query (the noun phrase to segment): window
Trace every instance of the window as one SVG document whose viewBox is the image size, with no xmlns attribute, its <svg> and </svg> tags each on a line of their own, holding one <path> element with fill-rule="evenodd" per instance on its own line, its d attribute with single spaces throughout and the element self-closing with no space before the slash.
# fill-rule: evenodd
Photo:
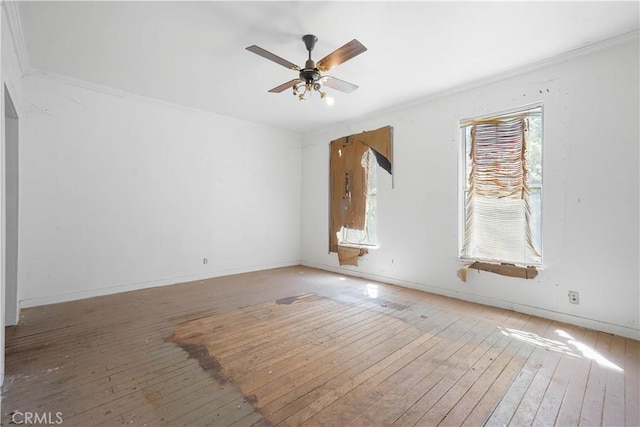
<svg viewBox="0 0 640 427">
<path fill-rule="evenodd" d="M 362 230 L 350 228 L 342 226 L 338 232 L 337 237 L 339 245 L 370 246 L 375 246 L 377 243 L 377 236 L 376 231 L 377 227 L 376 214 L 377 210 L 376 205 L 377 161 L 373 150 L 369 149 L 362 155 L 361 161 L 361 165 L 366 175 L 364 227 Z M 350 184 L 348 174 L 345 179 L 345 194 L 350 195 Z"/>
<path fill-rule="evenodd" d="M 543 113 L 540 105 L 528 109 L 489 117 L 461 121 L 462 138 L 461 185 L 461 213 L 460 258 L 483 261 L 538 266 L 542 265 L 542 221 L 541 217 Z"/>
<path fill-rule="evenodd" d="M 376 193 L 378 166 L 392 174 L 392 151 L 393 127 L 387 126 L 382 128 L 347 136 L 331 141 L 330 148 L 330 192 L 329 252 L 337 252 L 339 257 L 346 252 L 352 253 L 354 248 L 361 248 L 360 256 L 365 253 L 367 248 L 377 244 L 376 228 L 377 220 Z"/>
</svg>

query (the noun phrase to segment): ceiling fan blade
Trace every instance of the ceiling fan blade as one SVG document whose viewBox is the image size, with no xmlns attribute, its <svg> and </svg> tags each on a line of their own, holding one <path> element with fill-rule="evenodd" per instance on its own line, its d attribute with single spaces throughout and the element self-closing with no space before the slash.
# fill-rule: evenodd
<svg viewBox="0 0 640 427">
<path fill-rule="evenodd" d="M 280 93 L 289 88 L 290 88 L 299 83 L 303 81 L 300 79 L 295 79 L 290 81 L 273 88 L 267 92 L 276 93 Z"/>
<path fill-rule="evenodd" d="M 255 45 L 253 45 L 246 48 L 247 50 L 290 69 L 298 71 L 300 69 L 297 65 L 278 56 L 266 50 Z"/>
<path fill-rule="evenodd" d="M 318 61 L 316 65 L 318 69 L 324 72 L 328 71 L 334 67 L 341 64 L 366 51 L 368 49 L 361 44 L 358 40 L 354 39 L 325 57 Z"/>
<path fill-rule="evenodd" d="M 328 87 L 345 93 L 350 93 L 356 90 L 358 86 L 348 82 L 329 76 L 324 76 L 322 79 L 323 84 Z"/>
</svg>

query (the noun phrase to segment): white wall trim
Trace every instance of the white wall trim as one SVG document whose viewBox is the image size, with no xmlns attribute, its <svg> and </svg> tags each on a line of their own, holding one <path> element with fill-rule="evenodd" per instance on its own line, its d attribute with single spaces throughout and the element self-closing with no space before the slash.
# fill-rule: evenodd
<svg viewBox="0 0 640 427">
<path fill-rule="evenodd" d="M 48 80 L 97 92 L 118 97 L 125 97 L 129 96 L 134 97 L 139 97 L 145 100 L 150 100 L 155 103 L 159 101 L 141 96 L 130 94 L 121 90 L 98 84 L 89 82 L 72 77 L 38 69 L 36 68 L 30 67 L 24 71 L 24 76 L 30 76 Z"/>
<path fill-rule="evenodd" d="M 475 80 L 425 96 L 415 100 L 399 104 L 358 117 L 358 122 L 379 118 L 428 103 L 463 92 L 475 89 L 522 75 L 544 68 L 560 64 L 570 60 L 621 44 L 639 38 L 640 30 L 634 30 L 624 34 L 569 51 L 564 53 L 484 78 Z M 339 123 L 335 123 L 332 127 L 310 132 L 303 134 L 303 147 L 314 144 L 305 143 L 305 138 L 325 134 L 328 130 L 349 126 L 353 120 L 347 120 Z"/>
<path fill-rule="evenodd" d="M 345 275 L 409 288 L 466 301 L 505 309 L 583 327 L 617 335 L 637 340 L 640 339 L 640 329 L 604 322 L 594 319 L 577 316 L 545 309 L 477 295 L 414 282 L 401 280 L 385 276 L 367 273 L 324 264 L 302 261 L 301 265 Z"/>
<path fill-rule="evenodd" d="M 205 280 L 220 277 L 253 272 L 300 265 L 300 260 L 286 262 L 266 265 L 257 265 L 245 267 L 222 270 L 200 274 L 180 276 L 149 281 L 126 284 L 102 288 L 67 293 L 34 298 L 28 298 L 19 302 L 20 309 L 83 299 L 157 287 L 173 285 L 201 280 Z"/>
<path fill-rule="evenodd" d="M 23 31 L 18 8 L 17 2 L 12 0 L 10 1 L 5 0 L 1 2 L 6 15 L 13 44 L 17 57 L 20 70 L 23 75 L 31 68 L 29 62 L 25 41 L 23 35 Z"/>
<path fill-rule="evenodd" d="M 72 77 L 67 76 L 30 67 L 29 69 L 25 70 L 23 76 L 30 76 L 68 85 L 100 93 L 141 102 L 152 105 L 176 109 L 208 117 L 214 117 L 232 124 L 248 128 L 268 129 L 271 131 L 278 131 L 285 135 L 301 136 L 303 135 L 291 131 L 273 127 L 258 123 L 223 115 L 217 113 L 162 100 L 161 99 L 140 95 L 99 84 L 89 82 Z"/>
</svg>

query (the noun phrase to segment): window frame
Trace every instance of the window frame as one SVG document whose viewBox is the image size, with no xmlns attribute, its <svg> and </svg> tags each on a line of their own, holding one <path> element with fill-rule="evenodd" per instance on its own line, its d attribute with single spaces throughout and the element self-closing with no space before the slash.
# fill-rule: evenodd
<svg viewBox="0 0 640 427">
<path fill-rule="evenodd" d="M 544 169 L 544 148 L 545 134 L 544 106 L 542 102 L 538 102 L 498 112 L 459 120 L 458 127 L 460 138 L 458 145 L 458 172 L 457 176 L 458 206 L 458 248 L 457 259 L 462 262 L 477 262 L 495 264 L 513 265 L 527 267 L 544 268 L 543 241 L 543 221 Z M 540 183 L 528 184 L 529 194 L 535 189 L 539 194 L 540 204 L 539 215 L 538 236 L 532 238 L 534 245 L 537 241 L 540 245 L 534 247 L 540 253 L 540 262 L 515 263 L 511 260 L 501 260 L 467 256 L 463 253 L 466 229 L 467 206 L 466 202 L 467 194 L 470 188 L 469 182 L 468 169 L 470 162 L 468 157 L 470 144 L 469 138 L 472 122 L 498 118 L 502 119 L 519 116 L 528 112 L 541 115 L 540 130 L 540 162 L 541 172 Z"/>
<path fill-rule="evenodd" d="M 362 241 L 352 245 L 346 242 L 339 244 L 339 232 L 344 225 L 354 229 L 361 229 L 365 228 L 366 203 L 364 190 L 365 178 L 362 173 L 363 166 L 362 161 L 365 147 L 374 153 L 375 165 L 369 172 L 375 171 L 376 200 L 375 215 L 377 220 L 377 200 L 379 185 L 377 177 L 379 166 L 391 175 L 393 189 L 393 127 L 388 125 L 377 129 L 341 137 L 330 142 L 329 147 L 329 174 L 328 233 L 329 253 L 338 253 L 340 259 L 339 248 L 360 248 L 361 253 L 367 253 L 368 249 L 378 247 L 377 224 L 375 228 L 376 234 L 376 245 L 369 245 Z"/>
</svg>

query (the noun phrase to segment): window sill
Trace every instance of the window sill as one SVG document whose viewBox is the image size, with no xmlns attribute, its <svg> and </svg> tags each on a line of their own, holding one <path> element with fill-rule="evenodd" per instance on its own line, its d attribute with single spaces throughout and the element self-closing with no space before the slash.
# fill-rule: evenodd
<svg viewBox="0 0 640 427">
<path fill-rule="evenodd" d="M 379 248 L 379 245 L 356 244 L 342 243 L 338 243 L 338 247 L 351 248 L 359 249 L 374 250 Z"/>
<path fill-rule="evenodd" d="M 459 259 L 466 263 L 462 268 L 458 270 L 458 277 L 464 282 L 466 282 L 467 273 L 470 268 L 480 271 L 485 271 L 506 276 L 527 279 L 532 279 L 537 276 L 542 267 L 536 266 L 528 266 L 505 263 L 489 262 L 470 259 Z"/>
</svg>

